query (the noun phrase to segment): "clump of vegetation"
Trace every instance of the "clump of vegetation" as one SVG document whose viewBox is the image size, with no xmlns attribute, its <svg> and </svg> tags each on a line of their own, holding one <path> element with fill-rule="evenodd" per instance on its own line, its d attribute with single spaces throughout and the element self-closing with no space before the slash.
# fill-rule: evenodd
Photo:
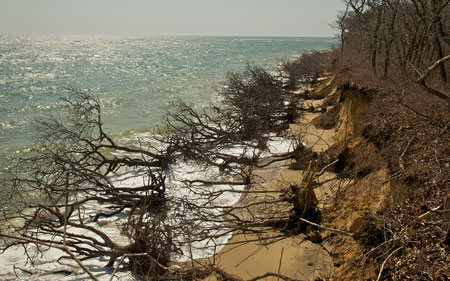
<svg viewBox="0 0 450 281">
<path fill-rule="evenodd" d="M 330 63 L 330 53 L 327 51 L 313 51 L 308 53 L 304 53 L 300 55 L 298 59 L 290 61 L 286 61 L 282 62 L 279 68 L 280 76 L 286 81 L 284 86 L 288 89 L 296 89 L 299 85 L 314 82 L 326 72 Z"/>
<path fill-rule="evenodd" d="M 229 73 L 227 86 L 221 89 L 219 93 L 223 100 L 227 110 L 231 111 L 230 115 L 236 118 L 235 122 L 240 125 L 236 133 L 248 139 L 258 135 L 263 135 L 277 130 L 281 123 L 291 120 L 298 114 L 299 108 L 297 104 L 290 100 L 290 95 L 283 90 L 282 86 L 282 82 L 262 68 L 248 65 L 243 73 Z"/>
<path fill-rule="evenodd" d="M 167 149 L 172 154 L 187 160 L 193 160 L 217 167 L 223 171 L 233 171 L 240 174 L 246 184 L 250 183 L 250 176 L 246 171 L 250 167 L 256 165 L 263 152 L 268 150 L 267 143 L 273 133 L 280 133 L 286 126 L 290 122 L 297 118 L 301 112 L 300 103 L 290 94 L 283 89 L 280 81 L 261 67 L 248 65 L 243 73 L 228 73 L 228 83 L 218 92 L 223 102 L 221 106 L 213 105 L 200 111 L 182 102 L 173 105 L 173 110 L 168 113 L 167 126 L 170 131 L 159 140 L 167 145 Z M 238 156 L 227 154 L 222 150 L 234 146 L 246 147 L 242 154 Z"/>
</svg>

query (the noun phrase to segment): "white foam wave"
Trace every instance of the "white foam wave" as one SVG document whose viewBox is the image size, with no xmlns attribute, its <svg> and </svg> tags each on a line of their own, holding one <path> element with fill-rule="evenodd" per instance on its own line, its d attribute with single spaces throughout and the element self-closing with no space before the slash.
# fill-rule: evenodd
<svg viewBox="0 0 450 281">
<path fill-rule="evenodd" d="M 242 190 L 243 186 L 220 185 L 220 186 L 197 184 L 194 189 L 185 184 L 185 180 L 231 180 L 229 175 L 221 175 L 217 168 L 207 168 L 194 162 L 179 162 L 171 167 L 166 186 L 166 197 L 176 203 L 185 202 L 194 202 L 198 205 L 216 206 L 220 209 L 210 211 L 215 215 L 219 214 L 221 206 L 229 206 L 235 204 L 240 198 L 240 193 L 232 193 L 236 190 Z M 223 234 L 228 230 L 220 228 L 220 222 L 203 222 L 197 211 L 182 207 L 183 204 L 173 204 L 176 206 L 170 210 L 165 220 L 168 225 L 185 225 L 178 233 L 174 233 L 180 252 L 173 257 L 177 260 L 182 261 L 210 256 L 218 252 L 225 244 L 232 234 Z M 77 270 L 75 274 L 63 277 L 53 274 L 47 275 L 46 272 L 65 269 L 64 265 L 59 264 L 56 260 L 65 254 L 59 250 L 51 249 L 39 258 L 39 270 L 28 265 L 22 247 L 12 247 L 0 256 L 0 277 L 13 278 L 12 269 L 15 265 L 35 273 L 29 280 L 39 280 L 44 277 L 49 280 L 82 280 L 88 276 L 81 270 Z M 114 241 L 120 244 L 128 244 L 127 238 L 121 234 L 118 225 L 124 221 L 126 214 L 119 214 L 110 218 L 105 218 L 87 224 L 102 230 Z M 146 170 L 125 169 L 111 177 L 113 182 L 123 187 L 136 187 L 149 182 L 149 178 Z M 106 260 L 99 258 L 84 262 L 87 266 L 94 269 L 95 273 L 100 280 L 109 280 L 112 269 L 105 269 Z M 83 211 L 82 216 L 93 216 L 103 209 L 102 205 L 90 203 Z M 209 234 L 218 238 L 210 238 L 190 243 L 189 240 L 196 238 L 186 234 L 195 235 L 209 229 Z M 212 200 L 206 195 L 221 190 L 230 190 Z M 118 280 L 126 280 L 132 277 L 129 273 L 122 272 L 118 274 Z M 88 234 L 84 231 L 69 229 L 67 230 L 79 234 Z"/>
<path fill-rule="evenodd" d="M 0 127 L 1 125 L 2 129 L 13 129 L 16 127 L 12 125 L 8 122 L 0 122 Z"/>
</svg>

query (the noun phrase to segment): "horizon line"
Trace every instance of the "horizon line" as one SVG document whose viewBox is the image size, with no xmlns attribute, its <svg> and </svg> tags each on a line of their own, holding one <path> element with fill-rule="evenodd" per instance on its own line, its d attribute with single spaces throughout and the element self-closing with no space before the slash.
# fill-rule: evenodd
<svg viewBox="0 0 450 281">
<path fill-rule="evenodd" d="M 69 36 L 92 37 L 247 37 L 262 38 L 266 37 L 293 38 L 336 38 L 336 35 L 330 35 L 326 36 L 322 35 L 239 35 L 219 34 L 215 35 L 209 34 L 138 34 L 128 33 L 130 34 L 122 33 L 118 34 L 110 33 L 79 33 L 75 32 L 71 33 L 57 32 L 20 32 L 0 31 L 0 35 L 6 35 L 29 36 Z"/>
</svg>

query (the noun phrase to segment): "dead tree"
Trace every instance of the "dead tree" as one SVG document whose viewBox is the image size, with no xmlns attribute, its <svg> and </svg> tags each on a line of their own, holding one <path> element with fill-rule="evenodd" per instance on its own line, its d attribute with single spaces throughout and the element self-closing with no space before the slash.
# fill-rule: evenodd
<svg viewBox="0 0 450 281">
<path fill-rule="evenodd" d="M 434 28 L 434 35 L 433 42 L 437 57 L 437 60 L 442 60 L 444 57 L 444 49 L 442 44 L 446 44 L 442 41 L 446 35 L 444 29 L 442 21 L 442 14 L 443 10 L 450 2 L 446 0 L 430 0 L 430 4 L 429 11 L 432 24 Z M 444 62 L 439 65 L 440 76 L 441 80 L 444 85 L 447 83 L 447 72 Z"/>
<path fill-rule="evenodd" d="M 102 126 L 101 112 L 99 101 L 84 92 L 76 91 L 66 100 L 66 116 L 59 118 L 51 118 L 40 123 L 40 134 L 36 140 L 36 144 L 28 154 L 18 159 L 9 170 L 9 182 L 10 202 L 5 202 L 9 208 L 3 212 L 4 216 L 2 224 L 7 227 L 0 235 L 8 240 L 1 247 L 2 252 L 11 247 L 23 245 L 26 250 L 28 245 L 36 245 L 37 252 L 44 252 L 50 248 L 58 248 L 69 255 L 61 255 L 60 260 L 77 258 L 81 262 L 89 259 L 101 257 L 110 258 L 106 266 L 112 266 L 117 258 L 132 254 L 137 254 L 129 257 L 131 264 L 145 260 L 149 264 L 160 266 L 166 263 L 168 253 L 173 252 L 163 248 L 174 247 L 169 237 L 162 237 L 162 222 L 154 220 L 138 227 L 134 224 L 137 212 L 145 212 L 146 216 L 139 214 L 140 220 L 153 212 L 164 213 L 166 184 L 163 170 L 170 162 L 170 157 L 165 153 L 150 147 L 146 149 L 127 147 L 116 144 L 105 132 Z M 127 211 L 129 216 L 121 222 L 124 234 L 130 239 L 130 244 L 120 245 L 95 222 Z M 108 176 L 122 167 L 132 167 L 139 172 L 145 181 L 139 186 L 133 187 L 125 186 Z M 158 240 L 142 239 L 150 235 L 159 236 Z M 15 219 L 19 219 L 22 223 L 11 223 Z M 132 227 L 134 232 L 128 230 Z"/>
<path fill-rule="evenodd" d="M 291 61 L 286 61 L 282 63 L 278 70 L 279 74 L 279 77 L 282 77 L 286 81 L 284 87 L 289 90 L 295 89 L 301 83 L 305 84 L 315 80 L 327 70 L 329 59 L 327 52 L 314 51 L 310 52 L 301 54 L 298 59 Z M 346 36 L 344 35 L 345 29 L 343 26 L 341 30 L 343 32 L 342 36 Z M 345 17 L 341 20 L 344 21 Z"/>
<path fill-rule="evenodd" d="M 207 165 L 219 167 L 220 171 L 233 171 L 242 175 L 258 162 L 262 153 L 268 150 L 267 144 L 272 133 L 278 133 L 297 117 L 300 113 L 300 104 L 292 99 L 292 95 L 285 92 L 280 82 L 261 67 L 248 66 L 242 74 L 230 73 L 227 85 L 218 92 L 223 101 L 222 106 L 211 106 L 200 111 L 196 110 L 184 103 L 179 103 L 172 106 L 173 110 L 168 113 L 167 122 L 169 133 L 163 136 L 160 141 L 165 143 L 170 154 L 189 160 L 197 161 Z M 237 155 L 226 151 L 234 148 L 242 150 Z"/>
<path fill-rule="evenodd" d="M 81 262 L 96 258 L 107 258 L 106 266 L 113 266 L 127 259 L 127 265 L 137 276 L 156 279 L 173 278 L 169 265 L 173 255 L 189 255 L 183 247 L 191 247 L 192 243 L 214 239 L 228 234 L 235 230 L 251 233 L 260 233 L 269 227 L 268 221 L 285 221 L 289 216 L 275 212 L 277 204 L 286 201 L 277 197 L 279 192 L 237 189 L 232 187 L 237 184 L 249 186 L 253 181 L 253 170 L 267 146 L 271 133 L 298 113 L 298 107 L 289 102 L 287 94 L 276 79 L 260 68 L 250 67 L 243 74 L 230 74 L 230 85 L 220 93 L 224 98 L 224 106 L 207 109 L 200 113 L 183 103 L 176 105 L 177 111 L 170 113 L 168 119 L 169 134 L 160 138 L 161 144 L 160 148 L 140 142 L 134 147 L 120 145 L 103 130 L 100 102 L 87 93 L 76 91 L 66 100 L 66 114 L 59 118 L 51 118 L 41 123 L 40 132 L 33 149 L 26 155 L 16 160 L 9 170 L 8 181 L 11 195 L 9 205 L 15 207 L 4 211 L 3 224 L 9 227 L 0 233 L 5 240 L 0 249 L 5 251 L 12 247 L 23 246 L 27 251 L 32 262 L 35 257 L 30 252 L 42 253 L 52 247 L 62 251 L 60 261 L 69 259 Z M 239 174 L 241 179 L 222 180 L 194 179 L 169 188 L 167 180 L 171 164 L 184 160 L 193 160 L 205 166 L 213 166 Z M 227 206 L 215 200 L 225 193 L 246 194 L 258 193 L 259 201 L 237 206 Z M 115 174 L 126 171 L 142 178 L 142 184 L 135 186 L 126 186 Z M 102 226 L 105 222 L 118 224 L 118 232 L 127 237 L 129 242 L 120 244 Z M 254 214 L 254 208 L 266 210 L 264 215 L 243 217 L 238 214 Z M 240 153 L 227 153 L 226 148 L 240 147 Z M 218 185 L 229 185 L 219 190 L 212 188 Z M 37 246 L 31 251 L 30 245 Z"/>
<path fill-rule="evenodd" d="M 219 91 L 219 95 L 223 98 L 224 108 L 238 125 L 237 130 L 243 139 L 251 139 L 275 131 L 282 121 L 286 121 L 288 112 L 287 110 L 289 103 L 288 97 L 282 86 L 282 82 L 269 73 L 261 67 L 248 65 L 243 73 L 229 73 L 227 85 Z"/>
<path fill-rule="evenodd" d="M 435 69 L 446 64 L 444 63 L 450 60 L 450 55 L 447 55 L 447 56 L 435 62 L 422 74 L 420 76 L 416 81 L 423 89 L 434 96 L 439 98 L 445 101 L 450 104 L 450 95 L 449 95 L 434 88 L 429 86 L 426 82 L 426 80 L 431 74 Z"/>
<path fill-rule="evenodd" d="M 347 15 L 349 12 L 349 5 L 346 5 L 346 9 L 338 14 L 337 19 L 333 26 L 335 28 L 339 31 L 339 36 L 341 47 L 341 54 L 343 54 L 344 50 L 345 40 L 346 42 L 346 36 L 348 31 L 347 26 Z"/>
<path fill-rule="evenodd" d="M 23 157 L 19 158 L 9 171 L 12 184 L 12 190 L 20 194 L 33 192 L 37 198 L 44 196 L 58 208 L 62 206 L 61 200 L 67 192 L 78 195 L 77 200 L 71 203 L 71 209 L 89 202 L 112 204 L 111 208 L 117 210 L 127 208 L 133 208 L 147 198 L 147 194 L 163 197 L 165 190 L 165 176 L 161 172 L 170 162 L 170 156 L 163 152 L 151 147 L 146 149 L 127 147 L 116 144 L 103 130 L 99 101 L 84 92 L 74 92 L 70 98 L 65 99 L 67 112 L 66 117 L 59 119 L 51 118 L 40 123 L 40 134 L 33 149 Z M 122 167 L 130 167 L 139 168 L 141 173 L 145 174 L 146 182 L 139 187 L 131 188 L 115 183 L 108 176 Z M 21 212 L 23 208 L 29 207 L 30 202 L 23 202 L 26 206 L 12 204 L 20 209 L 15 211 Z M 66 174 L 70 174 L 70 183 L 65 182 Z M 101 214 L 95 218 L 104 216 Z"/>
</svg>

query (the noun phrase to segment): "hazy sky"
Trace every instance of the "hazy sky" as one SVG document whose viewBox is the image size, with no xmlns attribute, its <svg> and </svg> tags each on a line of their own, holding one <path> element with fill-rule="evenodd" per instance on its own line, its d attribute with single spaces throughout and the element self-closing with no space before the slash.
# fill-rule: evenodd
<svg viewBox="0 0 450 281">
<path fill-rule="evenodd" d="M 266 35 L 289 36 L 333 36 L 333 31 L 328 24 L 333 22 L 338 11 L 342 9 L 343 5 L 341 0 L 0 0 L 0 33 L 25 33 L 123 35 L 253 35 L 262 36 Z"/>
</svg>

